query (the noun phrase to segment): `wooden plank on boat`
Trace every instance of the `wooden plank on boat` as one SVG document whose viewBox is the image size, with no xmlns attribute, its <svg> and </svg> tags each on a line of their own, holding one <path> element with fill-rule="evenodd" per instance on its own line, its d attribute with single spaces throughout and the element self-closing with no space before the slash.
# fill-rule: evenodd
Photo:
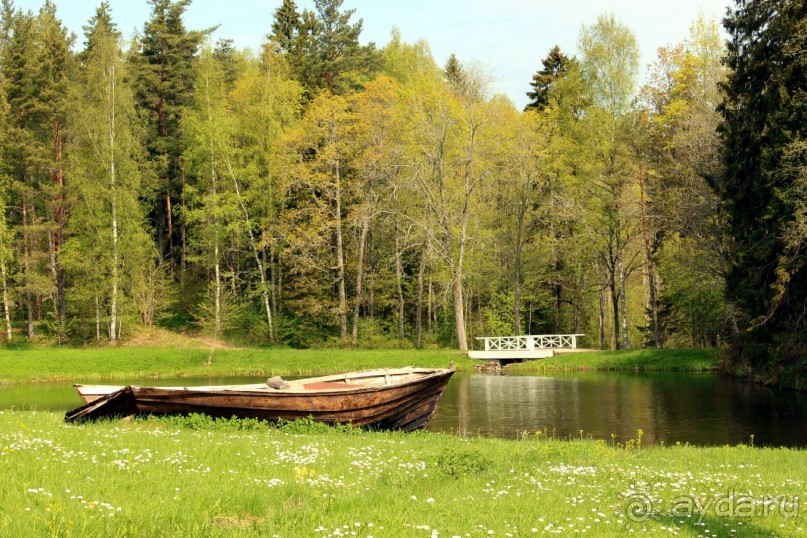
<svg viewBox="0 0 807 538">
<path fill-rule="evenodd" d="M 65 422 L 78 422 L 86 420 L 94 420 L 100 418 L 125 417 L 137 413 L 137 407 L 133 392 L 131 387 L 127 386 L 117 391 L 102 397 L 65 414 Z"/>
<path fill-rule="evenodd" d="M 338 382 L 324 381 L 319 381 L 321 382 L 307 383 L 303 384 L 303 387 L 307 390 L 315 391 L 318 390 L 343 389 L 357 389 L 364 388 L 360 385 L 357 385 L 345 383 Z"/>
</svg>

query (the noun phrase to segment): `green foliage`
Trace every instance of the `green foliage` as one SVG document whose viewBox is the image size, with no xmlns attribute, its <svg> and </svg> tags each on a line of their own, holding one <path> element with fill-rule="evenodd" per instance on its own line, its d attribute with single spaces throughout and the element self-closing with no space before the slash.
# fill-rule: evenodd
<svg viewBox="0 0 807 538">
<path fill-rule="evenodd" d="M 803 362 L 805 355 L 805 318 L 804 301 L 807 294 L 807 263 L 800 246 L 792 251 L 785 240 L 797 219 L 798 196 L 790 198 L 803 173 L 805 163 L 804 154 L 789 153 L 807 135 L 806 96 L 805 28 L 807 17 L 803 4 L 769 0 L 755 0 L 738 4 L 723 22 L 730 36 L 726 64 L 732 71 L 725 86 L 726 99 L 721 108 L 724 120 L 721 129 L 725 150 L 725 178 L 715 182 L 728 214 L 732 243 L 731 266 L 727 279 L 728 297 L 742 313 L 744 334 L 737 340 L 736 357 L 743 357 L 745 349 L 769 348 L 768 358 L 783 365 Z M 754 353 L 746 357 L 753 366 L 765 367 L 769 361 Z"/>
<path fill-rule="evenodd" d="M 513 333 L 514 323 L 513 308 L 514 296 L 510 293 L 499 293 L 494 295 L 482 311 L 484 318 L 483 324 L 481 330 L 481 334 L 488 335 L 503 335 Z"/>
<path fill-rule="evenodd" d="M 152 10 L 149 20 L 145 23 L 142 34 L 133 44 L 134 49 L 130 59 L 132 66 L 132 86 L 137 104 L 146 124 L 145 144 L 150 162 L 159 181 L 159 191 L 147 197 L 154 204 L 148 209 L 153 215 L 160 255 L 174 262 L 181 262 L 183 215 L 179 211 L 175 216 L 173 206 L 181 206 L 185 164 L 181 159 L 186 148 L 186 138 L 182 136 L 181 125 L 185 110 L 191 103 L 195 76 L 196 54 L 204 38 L 210 31 L 188 31 L 184 25 L 183 16 L 191 0 L 149 0 Z"/>
<path fill-rule="evenodd" d="M 168 415 L 164 416 L 146 415 L 140 415 L 133 418 L 137 422 L 141 422 L 149 426 L 156 426 L 162 428 L 176 428 L 209 432 L 231 432 L 266 431 L 271 427 L 268 422 L 255 419 L 232 417 L 228 418 L 222 417 L 214 417 L 204 414 L 193 413 L 188 415 Z"/>
<path fill-rule="evenodd" d="M 309 99 L 313 99 L 321 90 L 340 95 L 359 88 L 379 69 L 380 55 L 373 44 L 360 45 L 359 39 L 364 21 L 350 23 L 355 10 L 340 10 L 343 0 L 314 0 L 314 12 L 306 9 L 300 14 L 292 0 L 285 0 L 275 11 L 270 41 L 285 57 L 295 79 L 302 84 Z"/>
<path fill-rule="evenodd" d="M 390 41 L 384 48 L 382 52 L 383 58 L 383 73 L 403 84 L 410 84 L 420 78 L 437 77 L 440 70 L 433 58 L 428 43 L 423 40 L 410 44 L 403 42 L 399 28 L 392 28 Z"/>
<path fill-rule="evenodd" d="M 338 423 L 332 424 L 316 421 L 311 416 L 303 418 L 299 418 L 294 420 L 285 420 L 281 419 L 277 421 L 276 428 L 285 433 L 299 435 L 322 434 L 334 433 L 335 434 L 361 434 L 361 429 L 352 427 L 350 424 L 342 424 Z"/>
<path fill-rule="evenodd" d="M 716 349 L 637 349 L 629 350 L 594 352 L 582 352 L 560 355 L 541 360 L 515 364 L 510 367 L 515 372 L 585 371 L 589 370 L 618 371 L 699 372 L 714 371 L 719 367 L 720 357 Z"/>
<path fill-rule="evenodd" d="M 555 45 L 549 52 L 546 58 L 541 61 L 543 68 L 534 74 L 531 84 L 533 90 L 526 94 L 531 100 L 526 106 L 524 111 L 531 110 L 541 111 L 550 105 L 552 93 L 555 93 L 560 79 L 564 78 L 570 70 L 576 70 L 578 66 L 575 58 L 571 58 L 562 53 L 559 46 Z"/>
<path fill-rule="evenodd" d="M 443 473 L 456 479 L 483 474 L 491 468 L 492 464 L 491 460 L 479 451 L 473 450 L 464 450 L 448 449 L 440 452 L 437 456 L 435 463 L 436 467 Z"/>
<path fill-rule="evenodd" d="M 56 340 L 59 345 L 68 341 L 70 334 L 72 328 L 75 320 L 70 318 L 58 316 L 55 312 L 48 312 L 42 324 L 46 334 L 50 337 Z"/>
</svg>

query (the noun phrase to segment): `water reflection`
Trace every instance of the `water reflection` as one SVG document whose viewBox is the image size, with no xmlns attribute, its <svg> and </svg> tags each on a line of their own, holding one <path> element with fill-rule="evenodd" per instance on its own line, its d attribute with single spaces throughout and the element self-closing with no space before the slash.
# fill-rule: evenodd
<svg viewBox="0 0 807 538">
<path fill-rule="evenodd" d="M 560 437 L 590 436 L 611 441 L 612 434 L 619 443 L 637 437 L 638 428 L 643 430 L 643 441 L 648 444 L 686 442 L 699 445 L 714 445 L 748 443 L 753 434 L 755 445 L 807 447 L 807 394 L 738 383 L 711 375 L 586 373 L 556 377 L 474 375 L 456 376 L 448 388 L 428 429 L 470 435 L 516 437 L 520 432 L 542 430 Z"/>
<path fill-rule="evenodd" d="M 807 394 L 740 383 L 710 375 L 585 373 L 550 377 L 477 375 L 457 373 L 451 380 L 428 430 L 453 433 L 514 438 L 524 431 L 546 430 L 559 437 L 589 436 L 609 440 L 613 434 L 620 443 L 636 437 L 638 429 L 642 428 L 645 444 L 685 442 L 698 445 L 714 445 L 748 443 L 753 434 L 755 445 L 807 447 Z M 66 411 L 82 404 L 70 383 L 37 383 L 33 384 L 0 385 L 0 409 L 29 409 Z M 123 384 L 190 386 L 262 382 L 265 378 L 226 377 L 222 378 L 138 379 L 113 382 Z"/>
</svg>

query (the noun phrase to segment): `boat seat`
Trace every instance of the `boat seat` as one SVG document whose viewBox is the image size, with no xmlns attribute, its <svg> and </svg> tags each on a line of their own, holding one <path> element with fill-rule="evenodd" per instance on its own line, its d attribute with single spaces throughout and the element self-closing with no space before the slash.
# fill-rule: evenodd
<svg viewBox="0 0 807 538">
<path fill-rule="evenodd" d="M 340 389 L 354 389 L 365 388 L 360 385 L 356 385 L 340 382 L 324 381 L 320 381 L 322 382 L 317 382 L 305 384 L 302 386 L 307 390 L 317 390 Z"/>
</svg>

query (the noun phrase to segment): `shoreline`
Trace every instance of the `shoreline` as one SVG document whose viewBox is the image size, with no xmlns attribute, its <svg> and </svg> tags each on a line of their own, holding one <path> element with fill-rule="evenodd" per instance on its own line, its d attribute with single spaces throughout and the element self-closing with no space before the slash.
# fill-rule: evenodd
<svg viewBox="0 0 807 538">
<path fill-rule="evenodd" d="M 458 372 L 473 372 L 482 361 L 470 359 L 462 352 L 444 349 L 432 350 L 368 350 L 334 349 L 298 350 L 286 349 L 222 349 L 216 351 L 211 366 L 204 366 L 210 350 L 139 347 L 54 348 L 43 347 L 23 350 L 0 350 L 0 384 L 27 383 L 58 381 L 94 381 L 136 378 L 252 376 L 293 375 L 297 376 L 322 375 L 375 368 L 412 366 L 417 367 L 446 367 L 452 362 Z M 592 371 L 701 372 L 717 370 L 717 350 L 643 350 L 592 352 L 569 354 L 508 366 L 508 371 L 514 373 Z"/>
</svg>

